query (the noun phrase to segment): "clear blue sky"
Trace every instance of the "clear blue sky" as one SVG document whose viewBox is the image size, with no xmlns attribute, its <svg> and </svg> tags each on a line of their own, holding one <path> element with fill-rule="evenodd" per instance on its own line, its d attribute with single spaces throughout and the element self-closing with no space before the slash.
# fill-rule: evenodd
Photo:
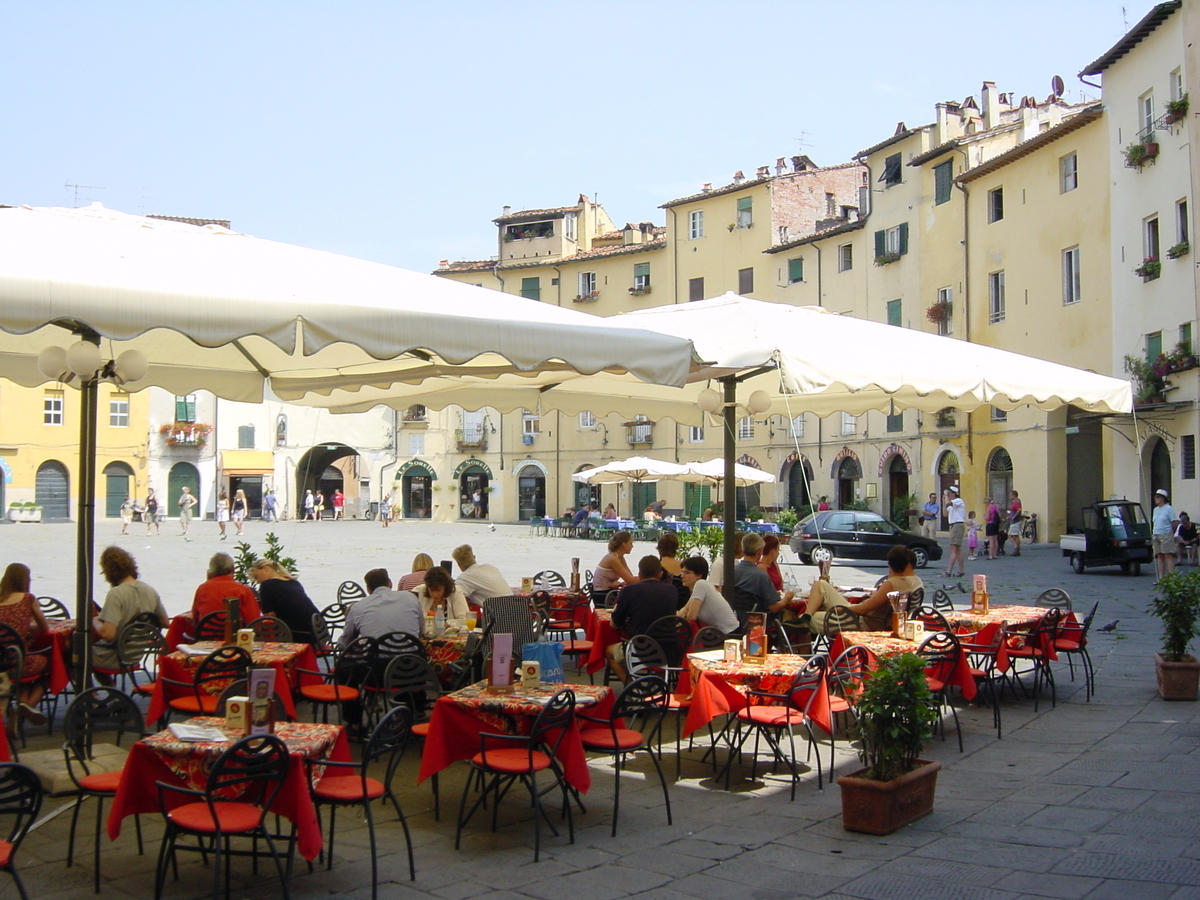
<svg viewBox="0 0 1200 900">
<path fill-rule="evenodd" d="M 79 183 L 79 206 L 94 200 L 123 211 L 231 219 L 237 231 L 427 271 L 442 258 L 486 258 L 496 250 L 492 220 L 506 203 L 517 209 L 571 204 L 581 192 L 598 197 L 615 221 L 664 221 L 658 204 L 802 151 L 821 164 L 835 164 L 891 134 L 900 119 L 910 126 L 932 121 L 934 102 L 978 94 L 982 80 L 995 80 L 1000 90 L 1046 97 L 1053 74 L 1063 75 L 1069 100 L 1080 100 L 1077 72 L 1113 45 L 1152 5 L 1118 0 L 1015 0 L 1002 4 L 844 0 L 835 3 L 644 0 L 640 2 L 303 2 L 6 2 L 0 5 L 0 123 L 0 203 L 71 207 Z"/>
</svg>

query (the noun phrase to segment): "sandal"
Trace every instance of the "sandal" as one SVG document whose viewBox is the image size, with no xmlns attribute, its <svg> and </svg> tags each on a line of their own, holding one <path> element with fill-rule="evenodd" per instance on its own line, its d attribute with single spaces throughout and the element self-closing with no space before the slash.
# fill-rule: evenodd
<svg viewBox="0 0 1200 900">
<path fill-rule="evenodd" d="M 30 723 L 36 726 L 44 725 L 47 720 L 45 714 L 35 707 L 25 702 L 20 702 L 19 707 L 21 716 Z"/>
</svg>

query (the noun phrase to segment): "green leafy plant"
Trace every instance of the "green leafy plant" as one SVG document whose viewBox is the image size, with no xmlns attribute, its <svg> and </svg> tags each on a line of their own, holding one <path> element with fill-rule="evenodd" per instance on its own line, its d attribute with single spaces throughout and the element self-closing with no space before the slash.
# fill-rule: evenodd
<svg viewBox="0 0 1200 900">
<path fill-rule="evenodd" d="M 723 529 L 713 526 L 694 529 L 690 532 L 681 532 L 677 535 L 679 544 L 680 556 L 689 556 L 698 555 L 705 556 L 711 565 L 723 549 L 724 533 Z"/>
<path fill-rule="evenodd" d="M 1189 95 L 1185 93 L 1183 96 L 1175 100 L 1166 101 L 1166 116 L 1165 121 L 1168 125 L 1176 123 L 1184 119 L 1187 114 L 1189 107 Z"/>
<path fill-rule="evenodd" d="M 1177 259 L 1190 253 L 1190 242 L 1185 240 L 1178 243 L 1167 249 L 1166 254 L 1170 259 Z"/>
<path fill-rule="evenodd" d="M 1128 355 L 1124 357 L 1124 370 L 1131 375 L 1134 386 L 1135 402 L 1140 403 L 1156 402 L 1161 399 L 1165 385 L 1162 375 L 1156 370 L 1154 365 L 1141 358 Z"/>
<path fill-rule="evenodd" d="M 251 584 L 249 572 L 254 563 L 259 557 L 248 542 L 241 542 L 235 545 L 235 579 L 244 584 Z M 296 558 L 283 555 L 283 545 L 274 532 L 268 532 L 265 537 L 268 548 L 261 557 L 277 563 L 294 576 L 299 572 Z"/>
<path fill-rule="evenodd" d="M 898 527 L 906 530 L 909 526 L 909 520 L 908 511 L 917 508 L 919 499 L 915 493 L 910 495 L 897 497 L 893 498 L 891 510 L 891 517 L 894 524 Z"/>
<path fill-rule="evenodd" d="M 781 533 L 791 532 L 800 519 L 799 513 L 794 508 L 786 508 L 777 512 L 775 516 L 775 522 L 779 526 Z"/>
<path fill-rule="evenodd" d="M 1152 140 L 1137 141 L 1127 146 L 1123 151 L 1126 167 L 1140 169 L 1148 162 L 1152 161 L 1158 154 L 1158 143 Z"/>
<path fill-rule="evenodd" d="M 1197 624 L 1200 619 L 1200 570 L 1193 569 L 1185 574 L 1178 571 L 1168 573 L 1160 577 L 1158 588 L 1150 602 L 1150 612 L 1162 623 L 1162 654 L 1165 661 L 1180 662 L 1187 656 L 1189 647 L 1197 632 Z"/>
<path fill-rule="evenodd" d="M 867 501 L 861 500 L 853 500 L 842 505 L 841 508 L 845 510 L 862 511 L 871 511 L 870 505 Z"/>
<path fill-rule="evenodd" d="M 897 262 L 901 257 L 901 253 L 893 251 L 877 255 L 874 259 L 874 264 L 877 266 L 882 266 Z"/>
<path fill-rule="evenodd" d="M 1158 257 L 1146 257 L 1139 266 L 1135 267 L 1133 271 L 1136 274 L 1147 279 L 1154 279 L 1160 277 L 1162 264 Z"/>
<path fill-rule="evenodd" d="M 914 653 L 881 658 L 875 671 L 867 678 L 856 702 L 861 740 L 860 758 L 867 768 L 866 777 L 881 781 L 889 781 L 915 768 L 917 759 L 932 735 L 937 716 L 937 711 L 924 674 L 924 661 Z"/>
</svg>

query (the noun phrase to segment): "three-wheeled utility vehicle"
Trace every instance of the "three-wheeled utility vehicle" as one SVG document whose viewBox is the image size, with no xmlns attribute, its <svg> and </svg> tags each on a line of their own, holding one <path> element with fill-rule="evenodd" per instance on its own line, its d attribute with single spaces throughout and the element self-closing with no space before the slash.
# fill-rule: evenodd
<svg viewBox="0 0 1200 900">
<path fill-rule="evenodd" d="M 1139 575 L 1142 562 L 1150 564 L 1153 560 L 1151 529 L 1141 505 L 1136 502 L 1123 499 L 1096 502 L 1083 509 L 1085 526 L 1082 532 L 1076 530 L 1060 537 L 1060 548 L 1063 556 L 1070 558 L 1072 567 L 1077 574 L 1083 574 L 1087 567 L 1119 565 L 1125 575 Z"/>
</svg>

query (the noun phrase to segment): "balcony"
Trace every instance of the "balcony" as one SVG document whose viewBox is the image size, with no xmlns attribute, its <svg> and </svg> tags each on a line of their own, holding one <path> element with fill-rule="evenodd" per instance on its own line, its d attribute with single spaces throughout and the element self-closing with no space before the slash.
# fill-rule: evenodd
<svg viewBox="0 0 1200 900">
<path fill-rule="evenodd" d="M 487 450 L 487 433 L 481 425 L 480 427 L 456 429 L 455 434 L 457 449 L 461 452 L 483 452 Z"/>
<path fill-rule="evenodd" d="M 417 404 L 406 409 L 402 414 L 402 421 L 407 424 L 412 424 L 416 423 L 427 424 L 428 420 L 427 408 L 423 405 Z"/>
<path fill-rule="evenodd" d="M 160 434 L 164 436 L 167 446 L 197 447 L 204 447 L 212 430 L 212 426 L 207 424 L 183 422 L 165 423 L 160 429 Z"/>
<path fill-rule="evenodd" d="M 644 446 L 649 447 L 653 442 L 653 421 L 639 419 L 634 421 L 624 423 L 627 430 L 626 435 L 627 443 L 632 446 Z"/>
</svg>

